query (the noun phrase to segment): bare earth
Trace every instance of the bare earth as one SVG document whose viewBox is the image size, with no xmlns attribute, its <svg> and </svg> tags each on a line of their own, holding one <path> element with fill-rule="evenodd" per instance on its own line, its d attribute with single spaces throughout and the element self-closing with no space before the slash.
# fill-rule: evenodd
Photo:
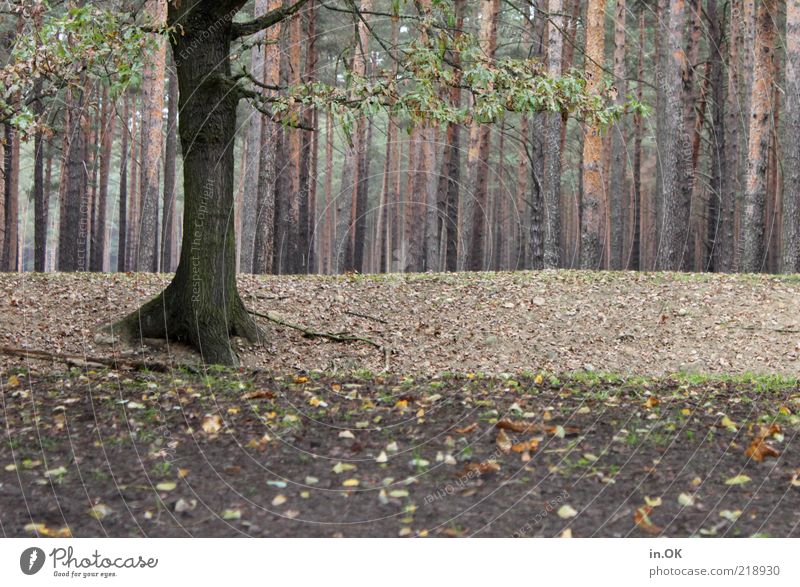
<svg viewBox="0 0 800 587">
<path fill-rule="evenodd" d="M 342 344 L 320 339 L 305 339 L 299 331 L 264 322 L 269 339 L 258 348 L 236 341 L 244 366 L 279 372 L 321 370 L 332 372 L 363 370 L 408 374 L 553 372 L 594 370 L 622 374 L 668 375 L 679 372 L 736 374 L 749 373 L 800 374 L 800 278 L 792 277 L 570 272 L 572 271 L 502 273 L 316 277 L 240 277 L 240 291 L 251 308 L 318 331 L 351 334 L 368 338 L 388 349 L 384 351 L 360 342 Z M 154 342 L 141 349 L 114 349 L 94 341 L 97 328 L 127 313 L 157 293 L 168 282 L 168 276 L 137 274 L 3 274 L 0 278 L 0 345 L 88 356 L 111 356 L 114 352 L 135 353 L 163 362 L 198 363 L 199 357 L 189 349 Z M 6 367 L 26 360 L 2 358 Z"/>
</svg>

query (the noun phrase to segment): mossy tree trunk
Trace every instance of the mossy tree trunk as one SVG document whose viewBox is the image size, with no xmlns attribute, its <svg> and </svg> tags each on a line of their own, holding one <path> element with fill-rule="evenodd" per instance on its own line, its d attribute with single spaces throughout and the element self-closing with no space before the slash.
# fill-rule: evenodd
<svg viewBox="0 0 800 587">
<path fill-rule="evenodd" d="M 115 330 L 145 338 L 165 338 L 189 343 L 197 348 L 206 362 L 220 364 L 237 364 L 237 357 L 231 346 L 230 337 L 236 335 L 255 341 L 260 332 L 248 314 L 237 291 L 235 265 L 235 239 L 233 219 L 234 166 L 233 151 L 238 95 L 231 83 L 229 52 L 231 40 L 231 19 L 225 15 L 225 3 L 202 2 L 193 4 L 170 5 L 169 24 L 180 23 L 183 34 L 172 37 L 180 93 L 179 110 L 179 130 L 183 153 L 185 206 L 182 248 L 178 267 L 173 280 L 161 294 L 115 325 Z"/>
</svg>

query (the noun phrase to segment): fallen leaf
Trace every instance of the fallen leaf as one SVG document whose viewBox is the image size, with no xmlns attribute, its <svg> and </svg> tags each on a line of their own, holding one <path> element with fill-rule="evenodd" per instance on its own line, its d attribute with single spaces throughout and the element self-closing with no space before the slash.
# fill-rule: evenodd
<svg viewBox="0 0 800 587">
<path fill-rule="evenodd" d="M 499 450 L 505 454 L 507 454 L 511 451 L 512 447 L 512 442 L 504 430 L 500 429 L 497 436 L 496 440 L 496 444 Z"/>
<path fill-rule="evenodd" d="M 535 451 L 538 447 L 540 440 L 536 438 L 531 438 L 530 440 L 515 444 L 511 448 L 511 450 L 518 453 L 525 452 L 531 452 Z"/>
<path fill-rule="evenodd" d="M 7 385 L 10 387 L 17 387 L 20 385 L 20 381 L 17 375 L 12 375 L 8 378 Z"/>
<path fill-rule="evenodd" d="M 70 529 L 66 527 L 56 529 L 52 529 L 43 523 L 28 523 L 24 529 L 29 532 L 33 532 L 41 536 L 59 538 L 71 538 L 72 536 Z"/>
<path fill-rule="evenodd" d="M 725 481 L 725 485 L 733 486 L 738 485 L 742 485 L 747 483 L 751 481 L 751 478 L 746 475 L 742 474 L 730 478 Z"/>
<path fill-rule="evenodd" d="M 89 515 L 94 518 L 98 520 L 102 520 L 113 512 L 111 508 L 106 505 L 101 503 L 94 506 L 89 510 Z"/>
<path fill-rule="evenodd" d="M 287 500 L 286 495 L 285 497 L 283 494 L 279 494 L 275 496 L 271 502 L 272 506 L 276 506 L 276 507 L 284 504 Z"/>
<path fill-rule="evenodd" d="M 178 485 L 174 482 L 161 482 L 156 485 L 156 489 L 160 491 L 170 491 L 174 490 L 177 486 Z"/>
<path fill-rule="evenodd" d="M 645 496 L 645 502 L 649 507 L 653 508 L 661 506 L 663 502 L 661 497 L 651 498 L 647 496 Z"/>
<path fill-rule="evenodd" d="M 388 461 L 388 457 L 385 451 L 381 451 L 379 455 L 374 460 L 378 463 L 385 463 Z"/>
<path fill-rule="evenodd" d="M 456 428 L 454 431 L 459 434 L 468 434 L 474 431 L 478 428 L 478 424 L 477 422 L 473 422 L 473 423 L 465 427 L 461 428 Z"/>
<path fill-rule="evenodd" d="M 634 521 L 638 527 L 648 534 L 657 535 L 662 532 L 662 528 L 654 524 L 649 517 L 653 508 L 649 506 L 643 506 L 635 510 L 634 517 Z"/>
<path fill-rule="evenodd" d="M 476 473 L 479 475 L 496 472 L 500 470 L 500 466 L 496 461 L 491 460 L 487 461 L 483 461 L 478 463 L 472 462 L 467 463 L 459 476 L 467 476 Z"/>
<path fill-rule="evenodd" d="M 732 523 L 737 521 L 742 514 L 742 510 L 723 510 L 719 512 L 719 516 L 727 520 Z"/>
<path fill-rule="evenodd" d="M 241 519 L 242 515 L 241 510 L 237 509 L 225 509 L 221 515 L 223 520 L 237 520 Z"/>
<path fill-rule="evenodd" d="M 304 384 L 308 382 L 309 378 L 306 376 L 295 376 L 293 380 L 295 384 Z"/>
<path fill-rule="evenodd" d="M 350 478 L 343 481 L 342 484 L 345 487 L 357 487 L 360 483 L 358 479 L 354 478 Z"/>
<path fill-rule="evenodd" d="M 755 438 L 744 452 L 746 456 L 757 462 L 762 462 L 764 458 L 769 457 L 777 458 L 781 454 L 778 450 L 772 446 L 762 438 Z"/>
<path fill-rule="evenodd" d="M 560 538 L 572 538 L 573 536 L 571 528 L 567 528 L 561 533 Z"/>
<path fill-rule="evenodd" d="M 579 433 L 579 428 L 572 426 L 549 425 L 523 421 L 515 421 L 507 419 L 501 419 L 495 425 L 496 428 L 503 430 L 510 430 L 514 432 L 537 432 L 560 437 L 575 435 Z"/>
<path fill-rule="evenodd" d="M 205 433 L 210 434 L 216 434 L 221 430 L 223 422 L 221 417 L 217 414 L 212 415 L 208 414 L 203 417 L 202 423 L 202 428 Z"/>
<path fill-rule="evenodd" d="M 733 421 L 726 415 L 720 420 L 719 424 L 727 429 L 732 432 L 736 432 L 738 428 L 737 424 Z"/>
<path fill-rule="evenodd" d="M 333 473 L 340 474 L 344 472 L 355 470 L 358 466 L 348 463 L 337 462 L 332 469 Z"/>
<path fill-rule="evenodd" d="M 695 498 L 693 495 L 682 493 L 678 497 L 678 502 L 681 506 L 685 507 L 689 507 L 694 506 L 695 502 Z"/>
<path fill-rule="evenodd" d="M 644 403 L 643 406 L 648 409 L 651 409 L 658 406 L 660 403 L 660 401 L 656 396 L 650 395 Z"/>
<path fill-rule="evenodd" d="M 568 504 L 564 504 L 557 511 L 558 516 L 563 519 L 567 519 L 575 517 L 579 513 L 573 507 Z"/>
<path fill-rule="evenodd" d="M 273 392 L 266 390 L 256 390 L 243 394 L 240 398 L 244 400 L 265 399 L 271 399 L 275 398 L 275 394 Z"/>
<path fill-rule="evenodd" d="M 354 439 L 355 437 L 353 433 L 349 430 L 344 430 L 339 432 L 338 436 L 339 438 L 350 439 Z"/>
<path fill-rule="evenodd" d="M 197 500 L 195 499 L 186 500 L 183 498 L 179 498 L 175 504 L 174 508 L 175 512 L 179 513 L 183 513 L 191 511 L 195 509 L 197 504 Z"/>
<path fill-rule="evenodd" d="M 791 478 L 790 483 L 793 487 L 797 487 L 800 488 L 800 469 L 796 469 L 793 474 Z"/>
</svg>

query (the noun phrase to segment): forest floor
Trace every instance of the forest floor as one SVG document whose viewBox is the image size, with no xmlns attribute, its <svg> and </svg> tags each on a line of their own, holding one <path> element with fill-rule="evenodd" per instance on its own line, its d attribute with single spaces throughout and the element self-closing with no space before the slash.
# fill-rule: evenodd
<svg viewBox="0 0 800 587">
<path fill-rule="evenodd" d="M 146 275 L 0 276 L 0 345 L 82 356 L 143 360 L 168 367 L 166 372 L 56 363 L 5 356 L 0 364 L 0 533 L 5 536 L 636 536 L 800 536 L 800 452 L 795 449 L 800 428 L 800 302 L 797 278 L 555 272 L 535 273 L 319 278 L 242 278 L 240 286 L 252 308 L 319 331 L 344 332 L 371 339 L 380 346 L 304 338 L 297 330 L 268 323 L 270 340 L 264 348 L 239 347 L 244 365 L 236 370 L 193 368 L 198 359 L 189 350 L 154 342 L 138 349 L 113 349 L 94 342 L 95 329 L 157 293 L 166 278 Z"/>
</svg>

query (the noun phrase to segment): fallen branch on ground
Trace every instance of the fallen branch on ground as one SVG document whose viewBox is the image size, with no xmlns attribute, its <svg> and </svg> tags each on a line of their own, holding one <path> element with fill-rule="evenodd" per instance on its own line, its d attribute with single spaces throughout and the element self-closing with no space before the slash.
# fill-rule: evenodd
<svg viewBox="0 0 800 587">
<path fill-rule="evenodd" d="M 300 331 L 305 338 L 323 338 L 337 342 L 345 343 L 352 342 L 362 342 L 378 349 L 386 350 L 384 346 L 368 338 L 353 335 L 346 332 L 335 333 L 314 331 L 306 327 L 288 322 L 274 315 L 260 313 L 250 309 L 246 310 L 252 315 L 263 318 L 281 326 L 286 327 Z"/>
<path fill-rule="evenodd" d="M 68 355 L 39 350 L 8 347 L 0 347 L 0 354 L 31 359 L 48 360 L 62 363 L 72 366 L 86 368 L 100 368 L 109 367 L 115 369 L 148 370 L 158 372 L 169 372 L 178 368 L 184 368 L 196 372 L 196 367 L 188 365 L 169 364 L 150 361 L 133 360 L 119 357 L 97 357 Z"/>
</svg>

